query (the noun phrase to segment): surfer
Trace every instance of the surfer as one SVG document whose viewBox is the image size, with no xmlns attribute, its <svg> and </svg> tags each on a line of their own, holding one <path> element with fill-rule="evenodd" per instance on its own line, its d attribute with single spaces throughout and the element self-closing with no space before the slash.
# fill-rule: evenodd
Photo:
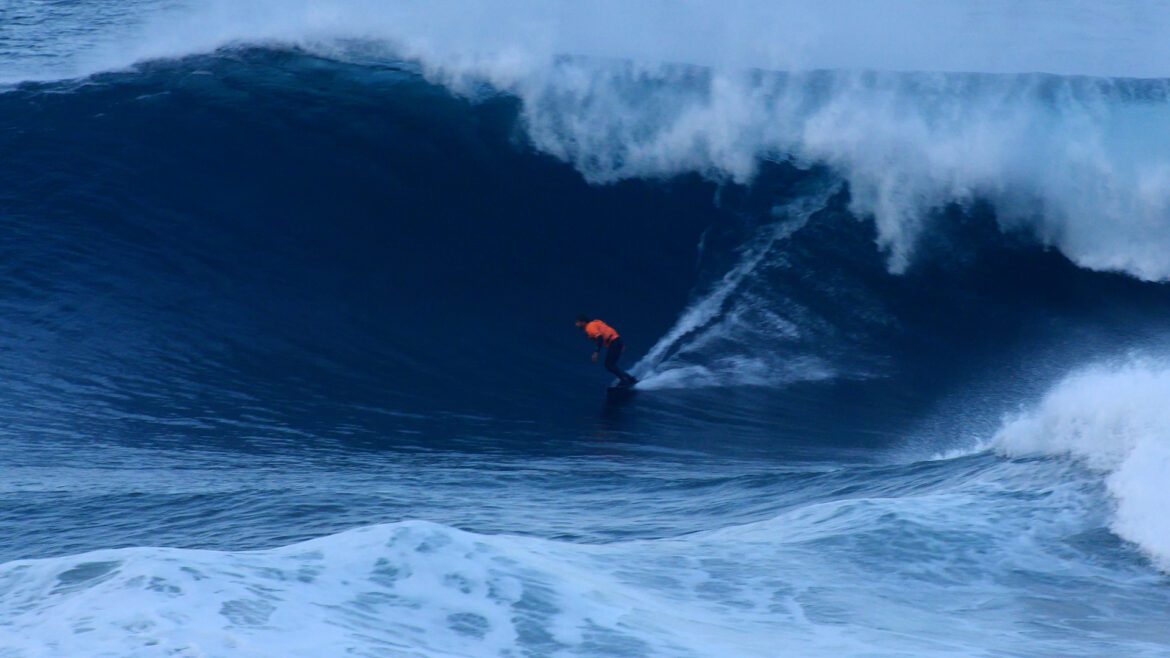
<svg viewBox="0 0 1170 658">
<path fill-rule="evenodd" d="M 624 347 L 621 337 L 614 329 L 599 319 L 591 319 L 586 315 L 582 314 L 577 317 L 576 326 L 582 330 L 589 339 L 595 341 L 595 350 L 592 356 L 592 361 L 596 363 L 603 347 L 607 349 L 604 364 L 605 368 L 620 379 L 619 386 L 626 387 L 633 386 L 638 380 L 618 367 L 617 362 L 621 355 Z"/>
</svg>

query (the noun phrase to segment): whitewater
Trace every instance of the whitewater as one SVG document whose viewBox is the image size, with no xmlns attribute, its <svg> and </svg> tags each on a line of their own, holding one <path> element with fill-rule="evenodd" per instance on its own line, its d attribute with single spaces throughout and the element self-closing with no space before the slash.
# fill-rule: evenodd
<svg viewBox="0 0 1170 658">
<path fill-rule="evenodd" d="M 1165 519 L 1170 441 L 1170 10 L 1164 2 L 846 0 L 686 2 L 96 0 L 88 3 L 0 2 L 0 553 L 0 658 L 55 656 L 1164 656 L 1170 653 L 1170 522 Z M 640 392 L 613 402 L 571 320 L 582 311 L 603 318 L 621 331 Z"/>
</svg>

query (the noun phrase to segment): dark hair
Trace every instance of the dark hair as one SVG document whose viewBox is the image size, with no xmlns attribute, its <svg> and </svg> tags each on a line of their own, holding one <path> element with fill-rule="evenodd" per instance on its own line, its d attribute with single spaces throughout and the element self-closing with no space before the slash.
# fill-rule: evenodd
<svg viewBox="0 0 1170 658">
<path fill-rule="evenodd" d="M 585 314 L 578 314 L 577 317 L 577 321 L 580 322 L 588 322 L 592 319 L 591 318 Z"/>
</svg>

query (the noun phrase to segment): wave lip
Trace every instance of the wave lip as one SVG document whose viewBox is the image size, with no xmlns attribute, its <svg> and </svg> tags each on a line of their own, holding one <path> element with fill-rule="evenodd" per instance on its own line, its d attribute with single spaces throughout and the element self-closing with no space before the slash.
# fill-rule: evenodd
<svg viewBox="0 0 1170 658">
<path fill-rule="evenodd" d="M 991 443 L 1002 454 L 1013 456 L 1044 455 L 1071 456 L 1104 475 L 1107 487 L 1117 506 L 1111 527 L 1118 535 L 1138 545 L 1161 570 L 1170 572 L 1170 518 L 1165 513 L 1167 501 L 1166 484 L 1170 477 L 1170 364 L 1139 358 L 1122 365 L 1093 367 L 1073 374 L 1055 386 L 1035 408 L 1008 419 Z"/>
<path fill-rule="evenodd" d="M 1156 0 L 1101 1 L 1069 0 L 1057 11 L 1045 0 L 989 0 L 940 4 L 929 0 L 877 0 L 864 4 L 846 0 L 828 0 L 815 4 L 786 0 L 735 0 L 679 3 L 666 0 L 647 0 L 634 6 L 614 0 L 587 3 L 486 0 L 434 0 L 421 8 L 415 2 L 369 0 L 97 0 L 60 6 L 36 2 L 13 8 L 5 17 L 12 30 L 0 38 L 0 68 L 24 69 L 38 77 L 90 73 L 128 66 L 146 59 L 201 54 L 232 43 L 279 42 L 321 46 L 340 40 L 364 39 L 389 42 L 419 58 L 467 67 L 488 64 L 524 70 L 533 62 L 567 54 L 652 62 L 683 62 L 694 65 L 781 70 L 852 69 L 947 72 L 1026 73 L 1154 78 L 1170 76 L 1167 41 L 1157 27 L 1170 21 L 1170 9 Z M 7 66 L 25 56 L 33 63 L 27 67 Z"/>
</svg>

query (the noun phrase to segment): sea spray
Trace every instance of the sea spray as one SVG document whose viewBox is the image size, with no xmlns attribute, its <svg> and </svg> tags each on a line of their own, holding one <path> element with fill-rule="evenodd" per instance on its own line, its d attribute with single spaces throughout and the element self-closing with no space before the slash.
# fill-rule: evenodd
<svg viewBox="0 0 1170 658">
<path fill-rule="evenodd" d="M 1170 570 L 1170 520 L 1165 513 L 1168 498 L 1166 484 L 1170 479 L 1170 375 L 1170 365 L 1160 361 L 1139 359 L 1120 365 L 1095 366 L 1075 373 L 1056 385 L 1035 408 L 1008 419 L 995 437 L 993 444 L 998 451 L 1010 456 L 1037 455 L 1066 455 L 1079 459 L 1091 468 L 1103 474 L 1109 491 L 1116 503 L 1116 514 L 1111 526 L 1119 535 L 1137 544 L 1164 570 Z"/>
</svg>

